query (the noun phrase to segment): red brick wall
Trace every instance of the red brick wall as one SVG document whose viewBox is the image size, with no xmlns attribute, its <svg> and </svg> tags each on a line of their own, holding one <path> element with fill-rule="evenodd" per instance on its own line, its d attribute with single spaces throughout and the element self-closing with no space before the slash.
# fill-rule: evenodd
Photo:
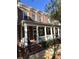
<svg viewBox="0 0 79 59">
<path fill-rule="evenodd" d="M 32 17 L 32 10 L 29 11 L 29 16 Z"/>
<path fill-rule="evenodd" d="M 43 19 L 44 17 L 43 21 L 44 23 L 48 23 L 48 16 L 47 15 L 43 15 Z"/>
<path fill-rule="evenodd" d="M 48 17 L 49 16 L 45 15 L 45 23 L 48 23 Z"/>
<path fill-rule="evenodd" d="M 40 22 L 47 23 L 48 23 L 48 16 L 44 14 L 42 14 L 38 12 L 34 14 L 38 15 L 37 16 L 37 20 L 39 23 L 38 16 L 40 16 L 41 18 Z M 35 11 L 31 10 L 29 11 L 29 15 L 32 19 L 32 13 Z"/>
</svg>

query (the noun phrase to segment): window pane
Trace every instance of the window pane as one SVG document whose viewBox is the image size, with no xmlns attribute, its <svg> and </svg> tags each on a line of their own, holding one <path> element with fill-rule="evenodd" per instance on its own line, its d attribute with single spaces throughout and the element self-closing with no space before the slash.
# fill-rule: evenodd
<svg viewBox="0 0 79 59">
<path fill-rule="evenodd" d="M 44 31 L 44 27 L 38 27 L 39 36 L 44 36 L 45 35 Z"/>
<path fill-rule="evenodd" d="M 23 19 L 26 20 L 27 20 L 27 14 L 25 13 L 23 13 Z"/>
<path fill-rule="evenodd" d="M 46 34 L 49 35 L 51 34 L 50 29 L 50 27 L 47 27 L 46 30 Z"/>
<path fill-rule="evenodd" d="M 55 31 L 56 34 L 56 37 L 58 37 L 58 30 L 59 29 L 55 28 L 56 33 Z"/>
<path fill-rule="evenodd" d="M 52 34 L 54 34 L 54 29 L 52 27 Z"/>
<path fill-rule="evenodd" d="M 38 21 L 41 22 L 41 16 L 38 16 Z"/>
<path fill-rule="evenodd" d="M 32 19 L 35 20 L 35 13 L 33 11 L 32 15 Z"/>
<path fill-rule="evenodd" d="M 41 15 L 42 14 L 38 13 L 37 18 L 40 23 L 41 21 Z"/>
</svg>

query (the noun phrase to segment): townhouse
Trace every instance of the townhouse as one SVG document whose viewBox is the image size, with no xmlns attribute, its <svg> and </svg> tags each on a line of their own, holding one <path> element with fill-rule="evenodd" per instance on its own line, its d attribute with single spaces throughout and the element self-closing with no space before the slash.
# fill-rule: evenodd
<svg viewBox="0 0 79 59">
<path fill-rule="evenodd" d="M 50 19 L 49 18 L 47 13 L 40 11 L 29 6 L 26 6 L 21 3 L 18 2 L 18 4 L 17 8 L 18 14 L 17 13 L 18 17 L 18 19 L 17 23 L 18 21 L 17 26 L 18 30 L 17 28 L 18 36 L 17 34 L 18 38 L 17 36 L 18 40 L 23 40 L 24 38 L 24 45 L 27 46 L 29 41 L 30 43 L 31 41 L 31 44 L 37 43 L 37 44 L 43 41 L 52 40 L 56 38 L 59 38 L 60 36 L 61 31 L 60 33 L 61 30 L 59 29 L 61 29 L 60 25 L 56 25 L 55 23 L 55 25 L 51 23 Z"/>
</svg>

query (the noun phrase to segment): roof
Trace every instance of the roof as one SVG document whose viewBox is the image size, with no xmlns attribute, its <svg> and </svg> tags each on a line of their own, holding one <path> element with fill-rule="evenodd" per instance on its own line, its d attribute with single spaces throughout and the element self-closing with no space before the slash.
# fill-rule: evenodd
<svg viewBox="0 0 79 59">
<path fill-rule="evenodd" d="M 18 7 L 24 8 L 24 9 L 28 8 L 38 12 L 43 14 L 47 15 L 49 14 L 43 11 L 41 11 L 30 6 L 24 5 L 23 3 L 19 2 L 18 3 Z"/>
<path fill-rule="evenodd" d="M 49 26 L 53 26 L 53 24 L 50 24 L 39 22 L 31 20 L 26 20 L 25 23 L 29 24 L 40 25 Z"/>
</svg>

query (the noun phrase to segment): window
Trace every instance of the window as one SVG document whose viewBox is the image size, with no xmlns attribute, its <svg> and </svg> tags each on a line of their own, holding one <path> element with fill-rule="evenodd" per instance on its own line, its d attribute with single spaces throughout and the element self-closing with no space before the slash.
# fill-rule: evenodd
<svg viewBox="0 0 79 59">
<path fill-rule="evenodd" d="M 41 22 L 41 15 L 40 12 L 37 16 L 38 21 Z"/>
<path fill-rule="evenodd" d="M 59 29 L 55 28 L 56 37 L 58 37 L 58 30 Z"/>
<path fill-rule="evenodd" d="M 44 36 L 45 35 L 44 28 L 45 27 L 38 27 L 39 36 Z"/>
<path fill-rule="evenodd" d="M 32 19 L 35 20 L 35 12 L 33 12 L 32 15 Z"/>
<path fill-rule="evenodd" d="M 52 33 L 54 36 L 54 29 L 52 27 Z"/>
<path fill-rule="evenodd" d="M 27 20 L 27 13 L 24 12 L 23 15 L 23 20 Z"/>
<path fill-rule="evenodd" d="M 41 22 L 41 16 L 38 16 L 38 21 Z"/>
<path fill-rule="evenodd" d="M 50 29 L 50 27 L 47 27 L 46 30 L 46 34 L 49 35 L 51 34 Z"/>
</svg>

